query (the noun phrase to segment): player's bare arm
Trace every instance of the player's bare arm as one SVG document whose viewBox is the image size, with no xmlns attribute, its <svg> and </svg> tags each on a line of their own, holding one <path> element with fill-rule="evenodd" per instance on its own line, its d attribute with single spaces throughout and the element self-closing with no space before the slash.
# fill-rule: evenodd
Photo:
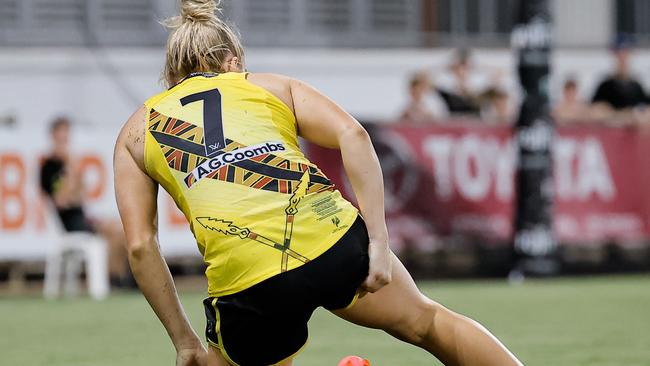
<svg viewBox="0 0 650 366">
<path fill-rule="evenodd" d="M 306 139 L 322 146 L 339 149 L 341 154 L 346 174 L 351 184 L 367 226 L 370 240 L 369 247 L 370 266 L 368 279 L 364 282 L 364 289 L 370 292 L 375 292 L 391 281 L 391 262 L 387 228 L 385 222 L 383 178 L 379 162 L 368 133 L 357 121 L 334 102 L 312 87 L 301 81 L 294 80 L 290 83 L 300 134 Z"/>
<path fill-rule="evenodd" d="M 205 365 L 207 354 L 199 338 L 191 327 L 180 302 L 170 273 L 159 247 L 157 235 L 157 197 L 158 185 L 144 172 L 144 108 L 140 108 L 127 122 L 121 130 L 115 147 L 114 158 L 115 187 L 118 206 L 127 239 L 128 258 L 134 276 L 142 292 L 167 331 L 177 351 L 177 365 Z"/>
</svg>

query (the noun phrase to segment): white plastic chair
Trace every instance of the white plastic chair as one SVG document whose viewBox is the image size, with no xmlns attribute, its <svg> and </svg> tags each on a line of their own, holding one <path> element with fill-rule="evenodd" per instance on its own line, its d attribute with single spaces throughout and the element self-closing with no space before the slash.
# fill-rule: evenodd
<svg viewBox="0 0 650 366">
<path fill-rule="evenodd" d="M 56 298 L 60 295 L 61 277 L 64 276 L 64 295 L 75 296 L 79 293 L 79 277 L 83 262 L 85 262 L 88 291 L 91 297 L 96 300 L 106 299 L 110 291 L 108 271 L 108 263 L 107 244 L 102 238 L 92 233 L 84 232 L 68 232 L 61 234 L 61 238 L 53 243 L 47 255 L 46 262 L 44 292 L 46 298 Z"/>
</svg>

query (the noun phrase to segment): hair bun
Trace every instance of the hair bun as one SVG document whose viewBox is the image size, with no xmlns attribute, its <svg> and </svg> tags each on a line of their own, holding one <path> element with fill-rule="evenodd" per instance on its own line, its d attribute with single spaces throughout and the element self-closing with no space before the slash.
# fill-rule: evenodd
<svg viewBox="0 0 650 366">
<path fill-rule="evenodd" d="M 217 19 L 216 12 L 219 9 L 220 1 L 210 0 L 181 0 L 181 16 L 184 21 L 207 22 Z"/>
</svg>

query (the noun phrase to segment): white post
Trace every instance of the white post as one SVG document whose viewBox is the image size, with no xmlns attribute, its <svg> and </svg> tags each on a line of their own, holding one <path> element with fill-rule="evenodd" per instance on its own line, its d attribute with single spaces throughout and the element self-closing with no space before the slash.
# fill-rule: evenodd
<svg viewBox="0 0 650 366">
<path fill-rule="evenodd" d="M 43 293 L 45 298 L 50 299 L 56 298 L 59 295 L 62 265 L 62 247 L 61 243 L 54 243 L 55 246 L 50 249 L 47 255 L 46 260 L 45 276 Z"/>
<path fill-rule="evenodd" d="M 85 252 L 86 256 L 86 269 L 87 279 L 90 296 L 96 300 L 101 300 L 106 298 L 109 293 L 109 283 L 107 263 L 108 259 L 106 244 L 103 240 L 98 239 L 94 239 L 86 244 Z"/>
</svg>

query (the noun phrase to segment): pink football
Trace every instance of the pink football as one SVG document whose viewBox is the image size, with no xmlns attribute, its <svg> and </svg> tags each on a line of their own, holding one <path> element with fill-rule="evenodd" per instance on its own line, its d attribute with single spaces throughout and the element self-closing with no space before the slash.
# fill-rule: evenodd
<svg viewBox="0 0 650 366">
<path fill-rule="evenodd" d="M 338 366 L 370 366 L 370 362 L 369 361 L 357 356 L 348 356 L 344 358 L 339 362 Z"/>
</svg>

